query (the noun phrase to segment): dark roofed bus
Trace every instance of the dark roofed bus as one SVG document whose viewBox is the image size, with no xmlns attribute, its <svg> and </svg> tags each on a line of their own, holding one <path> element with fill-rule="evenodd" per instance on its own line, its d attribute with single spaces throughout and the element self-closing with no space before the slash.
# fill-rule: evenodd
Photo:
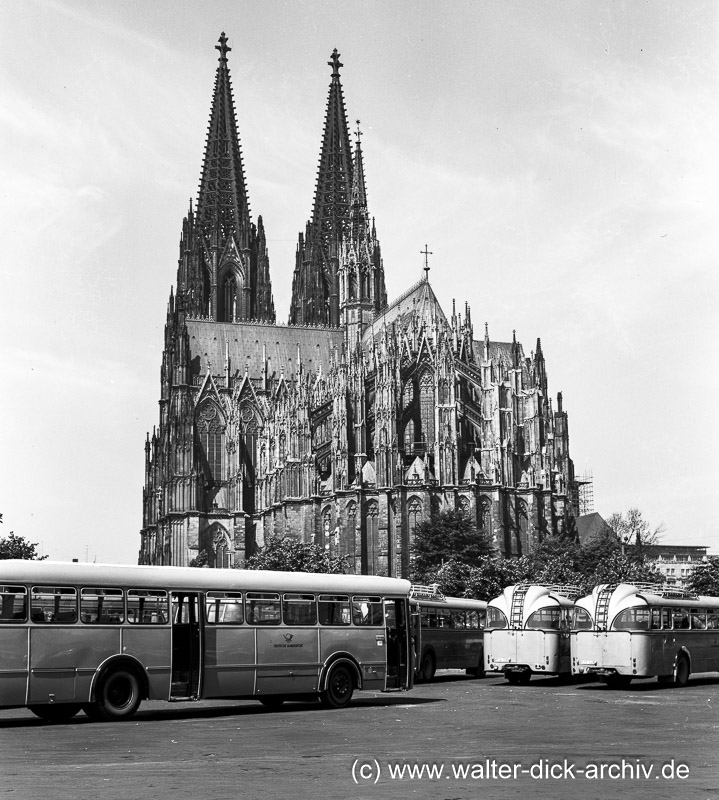
<svg viewBox="0 0 719 800">
<path fill-rule="evenodd" d="M 26 707 L 49 722 L 70 719 L 82 709 L 93 720 L 119 720 L 133 715 L 143 699 L 176 701 L 253 698 L 272 708 L 289 699 L 319 699 L 327 707 L 340 708 L 350 703 L 354 690 L 390 691 L 411 689 L 413 679 L 408 580 L 366 576 L 144 566 L 125 566 L 6 560 L 0 562 L 0 708 Z"/>
</svg>

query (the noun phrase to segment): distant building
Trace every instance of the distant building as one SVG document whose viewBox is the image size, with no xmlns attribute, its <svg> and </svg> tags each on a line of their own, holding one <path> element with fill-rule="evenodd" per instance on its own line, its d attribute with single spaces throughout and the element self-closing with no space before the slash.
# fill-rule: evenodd
<svg viewBox="0 0 719 800">
<path fill-rule="evenodd" d="M 676 545 L 646 545 L 643 549 L 646 556 L 656 570 L 662 574 L 666 584 L 674 585 L 680 588 L 686 587 L 696 566 L 707 559 L 707 547 Z"/>
<path fill-rule="evenodd" d="M 577 536 L 580 545 L 584 546 L 592 539 L 609 537 L 616 538 L 616 534 L 599 513 L 594 512 L 583 514 L 578 517 L 576 522 Z"/>
<path fill-rule="evenodd" d="M 444 314 L 430 285 L 426 245 L 424 277 L 388 305 L 383 262 L 374 218 L 369 214 L 360 136 L 351 141 L 341 83 L 339 54 L 334 51 L 312 214 L 297 242 L 288 326 L 276 322 L 263 220 L 251 220 L 227 57 L 230 48 L 222 35 L 197 202 L 183 222 L 176 284 L 169 297 L 162 364 L 159 427 L 147 438 L 140 563 L 186 565 L 203 553 L 210 567 L 237 566 L 271 535 L 293 535 L 348 559 L 356 573 L 407 576 L 414 527 L 437 509 L 466 509 L 505 556 L 529 552 L 550 532 L 574 535 L 579 493 L 569 449 L 568 419 L 559 393 L 553 407 L 541 342 L 529 354 L 513 334 L 510 341 L 491 340 L 487 327 L 476 339 L 469 306 Z M 492 303 L 491 275 L 481 276 L 482 298 Z M 467 285 L 480 286 L 480 265 Z"/>
</svg>

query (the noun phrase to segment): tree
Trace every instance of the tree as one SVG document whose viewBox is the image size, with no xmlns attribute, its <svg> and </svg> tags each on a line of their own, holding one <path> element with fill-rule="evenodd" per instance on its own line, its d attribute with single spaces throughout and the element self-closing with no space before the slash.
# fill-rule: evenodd
<svg viewBox="0 0 719 800">
<path fill-rule="evenodd" d="M 0 538 L 0 559 L 44 560 L 48 556 L 40 556 L 37 551 L 38 544 L 28 542 L 24 537 L 18 536 L 11 532 L 8 536 Z"/>
<path fill-rule="evenodd" d="M 695 594 L 699 595 L 719 597 L 719 556 L 709 556 L 706 561 L 696 566 L 693 571 L 690 579 L 688 583 L 688 589 Z"/>
<path fill-rule="evenodd" d="M 273 536 L 268 539 L 264 547 L 246 561 L 245 568 L 258 570 L 262 569 L 297 572 L 312 572 L 342 574 L 349 572 L 349 565 L 346 557 L 333 557 L 319 545 L 303 542 L 292 537 L 279 537 Z"/>
<path fill-rule="evenodd" d="M 439 512 L 433 512 L 430 519 L 419 523 L 414 530 L 412 548 L 412 580 L 418 583 L 427 583 L 430 575 L 440 569 L 445 562 L 454 561 L 470 566 L 477 566 L 487 557 L 492 554 L 492 546 L 487 536 L 478 530 L 474 522 L 468 514 L 460 509 L 450 509 Z"/>
<path fill-rule="evenodd" d="M 530 560 L 526 555 L 518 558 L 508 558 L 500 556 L 486 557 L 481 564 L 471 569 L 463 596 L 484 600 L 490 600 L 500 595 L 505 587 L 528 580 L 530 576 L 531 568 Z"/>
<path fill-rule="evenodd" d="M 545 537 L 538 547 L 530 556 L 530 579 L 537 583 L 541 583 L 579 585 L 582 581 L 582 577 L 577 568 L 579 548 L 575 541 L 565 536 L 550 535 Z"/>
<path fill-rule="evenodd" d="M 618 513 L 613 513 L 606 521 L 608 525 L 616 534 L 621 544 L 625 546 L 632 546 L 640 550 L 644 545 L 657 545 L 664 531 L 663 523 L 652 529 L 647 521 L 643 519 L 641 511 L 632 507 L 626 514 Z"/>
<path fill-rule="evenodd" d="M 592 574 L 585 574 L 585 588 L 589 591 L 598 584 L 631 583 L 639 582 L 662 583 L 662 575 L 651 567 L 643 556 L 632 553 L 625 553 L 615 550 L 605 559 L 599 563 Z"/>
</svg>

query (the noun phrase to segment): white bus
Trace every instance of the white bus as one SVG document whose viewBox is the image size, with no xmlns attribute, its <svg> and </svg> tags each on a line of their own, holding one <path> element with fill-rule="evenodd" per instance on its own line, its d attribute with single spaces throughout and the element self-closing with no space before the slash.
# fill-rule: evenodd
<svg viewBox="0 0 719 800">
<path fill-rule="evenodd" d="M 522 583 L 504 588 L 503 594 L 489 601 L 487 608 L 487 623 L 484 635 L 485 666 L 487 670 L 502 673 L 510 683 L 527 683 L 533 674 L 548 675 L 571 675 L 571 662 L 569 634 L 575 598 L 580 594 L 576 587 L 555 585 L 542 585 Z"/>
<path fill-rule="evenodd" d="M 576 675 L 596 675 L 612 687 L 621 688 L 628 686 L 634 678 L 658 677 L 659 682 L 685 686 L 691 672 L 719 672 L 719 597 L 698 597 L 677 588 L 642 584 L 597 585 L 590 595 L 577 600 L 575 622 L 572 634 L 572 672 Z"/>
<path fill-rule="evenodd" d="M 366 576 L 140 566 L 120 566 L 0 560 L 0 707 L 26 707 L 45 720 L 62 722 L 82 709 L 93 719 L 123 719 L 135 713 L 142 699 L 182 700 L 252 698 L 273 707 L 288 699 L 319 698 L 327 707 L 347 706 L 355 689 L 386 691 L 411 689 L 413 679 L 408 580 Z"/>
<path fill-rule="evenodd" d="M 410 606 L 415 618 L 414 632 L 415 636 L 416 668 L 415 676 L 418 680 L 431 681 L 437 669 L 464 669 L 468 674 L 480 677 L 484 676 L 483 639 L 487 603 L 479 600 L 446 596 L 434 586 L 413 586 L 410 595 Z"/>
</svg>

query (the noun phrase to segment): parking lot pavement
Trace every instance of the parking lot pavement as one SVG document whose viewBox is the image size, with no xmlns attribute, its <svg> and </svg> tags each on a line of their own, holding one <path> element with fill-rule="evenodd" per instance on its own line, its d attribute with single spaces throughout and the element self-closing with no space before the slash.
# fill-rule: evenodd
<svg viewBox="0 0 719 800">
<path fill-rule="evenodd" d="M 67 725 L 46 725 L 24 709 L 0 711 L 0 789 L 4 796 L 25 800 L 170 799 L 303 798 L 532 798 L 598 798 L 707 799 L 719 796 L 719 680 L 715 677 L 693 676 L 687 689 L 661 688 L 656 681 L 637 682 L 627 691 L 613 691 L 598 683 L 569 683 L 542 677 L 522 686 L 508 685 L 499 675 L 476 680 L 455 672 L 444 672 L 432 684 L 422 684 L 406 694 L 357 693 L 349 709 L 327 710 L 315 703 L 288 703 L 273 712 L 254 702 L 144 703 L 134 719 L 120 723 L 91 723 L 82 713 Z"/>
</svg>

